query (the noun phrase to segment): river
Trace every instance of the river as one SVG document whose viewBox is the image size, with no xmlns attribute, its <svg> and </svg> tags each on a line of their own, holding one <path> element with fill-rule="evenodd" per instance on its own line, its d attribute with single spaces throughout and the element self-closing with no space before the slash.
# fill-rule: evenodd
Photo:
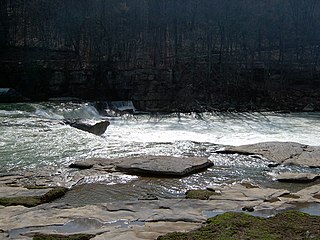
<svg viewBox="0 0 320 240">
<path fill-rule="evenodd" d="M 118 174 L 107 174 L 87 179 L 84 183 L 96 185 L 82 185 L 74 188 L 67 197 L 69 201 L 92 203 L 121 199 L 128 200 L 137 198 L 142 194 L 152 194 L 163 198 L 182 197 L 186 189 L 197 188 L 203 188 L 209 185 L 229 183 L 238 181 L 249 180 L 264 185 L 283 186 L 272 181 L 272 176 L 279 171 L 294 171 L 303 172 L 311 170 L 301 167 L 284 167 L 268 168 L 268 163 L 260 159 L 246 156 L 221 155 L 217 156 L 214 152 L 226 145 L 238 145 L 268 141 L 290 141 L 313 145 L 319 145 L 320 127 L 320 113 L 291 113 L 285 114 L 268 112 L 264 113 L 196 113 L 184 114 L 180 113 L 164 114 L 124 114 L 120 116 L 101 116 L 93 105 L 89 103 L 60 103 L 45 102 L 39 103 L 0 104 L 0 175 L 32 169 L 41 169 L 49 166 L 58 171 L 69 171 L 68 166 L 72 162 L 93 157 L 114 158 L 127 156 L 146 155 L 191 156 L 204 156 L 214 161 L 214 166 L 203 172 L 182 179 L 156 178 L 147 178 Z M 63 123 L 63 119 L 78 118 L 93 121 L 108 119 L 111 124 L 103 136 L 97 136 L 71 127 Z"/>
</svg>

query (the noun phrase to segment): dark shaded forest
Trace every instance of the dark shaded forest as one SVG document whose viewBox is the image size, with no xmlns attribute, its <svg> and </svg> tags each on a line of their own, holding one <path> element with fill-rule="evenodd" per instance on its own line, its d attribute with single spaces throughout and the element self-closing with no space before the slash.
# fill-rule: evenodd
<svg viewBox="0 0 320 240">
<path fill-rule="evenodd" d="M 137 107 L 146 110 L 269 110 L 318 110 L 320 106 L 319 90 L 320 86 L 320 5 L 318 0 L 107 0 L 0 0 L 0 87 L 12 87 L 33 100 L 43 100 L 53 97 L 69 96 L 95 100 L 133 100 Z"/>
</svg>

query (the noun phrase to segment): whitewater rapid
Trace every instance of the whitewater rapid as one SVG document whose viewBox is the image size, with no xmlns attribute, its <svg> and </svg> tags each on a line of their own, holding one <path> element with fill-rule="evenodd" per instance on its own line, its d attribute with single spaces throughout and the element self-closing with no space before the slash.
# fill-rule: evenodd
<svg viewBox="0 0 320 240">
<path fill-rule="evenodd" d="M 103 115 L 90 103 L 46 103 L 0 104 L 0 174 L 7 174 L 24 171 L 29 169 L 36 170 L 51 166 L 53 172 L 58 174 L 71 172 L 67 165 L 73 162 L 94 157 L 109 158 L 143 155 L 184 156 L 200 156 L 207 157 L 214 162 L 214 166 L 207 171 L 181 179 L 158 179 L 140 178 L 132 176 L 107 174 L 87 179 L 85 183 L 103 184 L 95 189 L 96 193 L 93 202 L 97 202 L 97 196 L 101 196 L 101 202 L 108 196 L 113 199 L 123 197 L 123 191 L 128 199 L 135 198 L 138 194 L 151 192 L 163 197 L 171 197 L 180 196 L 189 188 L 201 188 L 214 184 L 230 183 L 247 179 L 261 184 L 272 183 L 272 174 L 281 171 L 291 171 L 306 172 L 311 170 L 300 167 L 280 166 L 273 169 L 268 169 L 268 163 L 260 159 L 256 159 L 245 156 L 241 157 L 216 155 L 215 151 L 227 145 L 238 145 L 269 141 L 289 141 L 312 145 L 319 145 L 318 136 L 320 136 L 320 113 L 290 113 L 286 114 L 274 113 L 196 113 L 184 114 L 180 113 L 164 114 L 139 114 Z M 106 132 L 100 137 L 71 127 L 63 123 L 63 119 L 85 119 L 95 121 L 106 119 L 111 123 Z M 74 200 L 92 197 L 91 193 L 85 196 L 81 190 L 81 196 L 75 195 Z"/>
</svg>

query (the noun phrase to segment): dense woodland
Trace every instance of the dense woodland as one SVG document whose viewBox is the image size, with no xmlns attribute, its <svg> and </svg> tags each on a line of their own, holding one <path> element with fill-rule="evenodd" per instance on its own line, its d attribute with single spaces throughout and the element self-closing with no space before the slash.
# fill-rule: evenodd
<svg viewBox="0 0 320 240">
<path fill-rule="evenodd" d="M 173 90 L 181 92 L 181 97 L 194 95 L 200 101 L 213 101 L 216 96 L 238 100 L 253 101 L 264 97 L 277 98 L 274 93 L 281 91 L 291 86 L 308 85 L 313 89 L 319 85 L 320 36 L 320 1 L 316 0 L 107 0 L 0 0 L 0 28 L 1 62 L 11 62 L 17 58 L 23 62 L 42 60 L 60 62 L 65 60 L 63 56 L 72 54 L 72 60 L 68 59 L 68 64 L 74 62 L 73 68 L 92 69 L 103 72 L 107 69 L 115 69 L 119 71 L 138 69 L 169 69 L 173 71 Z M 23 58 L 23 54 L 14 55 L 18 48 L 22 51 L 35 49 L 50 53 L 55 52 L 59 56 L 48 59 L 34 56 Z M 254 95 L 260 91 L 264 93 L 247 99 L 247 95 Z M 253 90 L 248 93 L 248 86 Z M 43 56 L 52 56 L 47 53 Z M 95 81 L 104 81 L 96 78 Z"/>
</svg>

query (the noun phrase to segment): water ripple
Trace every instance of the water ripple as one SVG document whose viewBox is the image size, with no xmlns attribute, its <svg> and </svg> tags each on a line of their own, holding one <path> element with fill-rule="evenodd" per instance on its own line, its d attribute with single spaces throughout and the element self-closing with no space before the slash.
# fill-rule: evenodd
<svg viewBox="0 0 320 240">
<path fill-rule="evenodd" d="M 214 151 L 218 149 L 223 145 L 239 145 L 267 141 L 293 141 L 311 145 L 319 145 L 318 137 L 320 133 L 320 113 L 296 113 L 288 114 L 266 113 L 222 113 L 184 114 L 180 113 L 168 114 L 150 114 L 136 116 L 128 114 L 110 118 L 111 124 L 105 134 L 99 137 L 63 124 L 62 119 L 69 118 L 103 119 L 92 105 L 88 103 L 42 103 L 40 104 L 0 104 L 0 173 L 22 169 L 35 169 L 47 166 L 51 166 L 57 169 L 66 169 L 71 162 L 94 157 L 115 158 L 119 157 L 144 155 L 185 156 L 200 156 L 209 157 L 214 163 L 214 167 L 203 173 L 196 174 L 182 179 L 139 179 L 107 175 L 85 179 L 83 183 L 104 183 L 102 189 L 107 186 L 113 197 L 119 192 L 127 191 L 129 198 L 135 198 L 142 192 L 153 192 L 162 197 L 181 197 L 188 188 L 203 188 L 211 184 L 218 184 L 251 179 L 262 184 L 267 180 L 272 181 L 272 174 L 281 171 L 307 171 L 303 168 L 279 167 L 272 170 L 268 169 L 266 161 L 246 156 L 237 157 L 233 156 L 215 155 Z"/>
</svg>

